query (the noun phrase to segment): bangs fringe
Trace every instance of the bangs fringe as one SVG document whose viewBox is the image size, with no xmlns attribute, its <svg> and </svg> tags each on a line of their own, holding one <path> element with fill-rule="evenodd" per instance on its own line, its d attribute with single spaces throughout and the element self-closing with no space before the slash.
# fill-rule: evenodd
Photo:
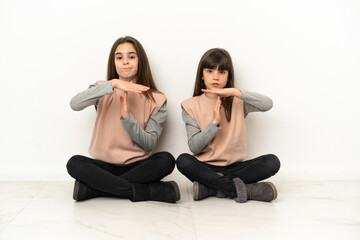
<svg viewBox="0 0 360 240">
<path fill-rule="evenodd" d="M 203 65 L 202 67 L 205 68 L 214 69 L 218 68 L 220 70 L 230 70 L 231 68 L 231 62 L 229 62 L 227 57 L 224 53 L 220 52 L 214 52 L 211 54 L 204 60 Z"/>
</svg>

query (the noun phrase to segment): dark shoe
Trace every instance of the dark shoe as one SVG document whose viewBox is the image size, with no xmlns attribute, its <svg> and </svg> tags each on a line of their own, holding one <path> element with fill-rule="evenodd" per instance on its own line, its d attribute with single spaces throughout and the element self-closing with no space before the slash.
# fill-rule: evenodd
<svg viewBox="0 0 360 240">
<path fill-rule="evenodd" d="M 143 184 L 133 183 L 133 197 L 131 200 L 134 202 L 151 200 L 154 201 L 159 201 L 163 202 L 174 203 L 179 200 L 181 196 L 179 188 L 176 182 L 174 181 L 171 181 L 167 182 L 159 182 L 147 184 Z"/>
<path fill-rule="evenodd" d="M 73 199 L 77 201 L 81 201 L 93 198 L 98 197 L 98 191 L 95 190 L 89 187 L 77 180 L 76 180 L 74 185 L 73 198 Z"/>
<path fill-rule="evenodd" d="M 246 185 L 247 191 L 247 195 L 249 200 L 253 200 L 269 202 L 276 199 L 277 197 L 277 190 L 275 186 L 270 182 L 260 182 L 258 183 L 248 184 Z"/>
<path fill-rule="evenodd" d="M 208 197 L 212 196 L 216 196 L 217 194 L 217 190 L 207 187 L 204 185 L 203 185 L 196 181 L 194 181 L 193 184 L 193 199 L 196 201 L 201 200 Z"/>
</svg>

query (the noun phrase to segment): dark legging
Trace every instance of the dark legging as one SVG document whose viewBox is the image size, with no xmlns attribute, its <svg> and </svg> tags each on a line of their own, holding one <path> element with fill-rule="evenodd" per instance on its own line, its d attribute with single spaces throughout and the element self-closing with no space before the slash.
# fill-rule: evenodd
<svg viewBox="0 0 360 240">
<path fill-rule="evenodd" d="M 280 161 L 275 155 L 271 154 L 261 156 L 254 159 L 241 162 L 237 162 L 227 166 L 215 166 L 200 161 L 190 154 L 185 153 L 180 155 L 176 161 L 177 169 L 190 180 L 195 181 L 212 188 L 222 191 L 229 196 L 235 196 L 235 186 L 232 179 L 238 177 L 246 184 L 253 183 L 266 179 L 277 173 L 280 167 Z"/>
<path fill-rule="evenodd" d="M 98 191 L 99 191 L 99 196 L 116 196 L 124 198 L 132 198 L 133 194 L 132 189 L 132 183 L 140 183 L 144 184 L 148 183 L 157 182 L 172 172 L 175 166 L 175 159 L 169 152 L 159 152 L 152 155 L 148 158 L 129 165 L 122 166 L 113 164 L 79 155 L 72 156 L 67 164 L 68 173 L 74 178 L 88 186 Z"/>
</svg>

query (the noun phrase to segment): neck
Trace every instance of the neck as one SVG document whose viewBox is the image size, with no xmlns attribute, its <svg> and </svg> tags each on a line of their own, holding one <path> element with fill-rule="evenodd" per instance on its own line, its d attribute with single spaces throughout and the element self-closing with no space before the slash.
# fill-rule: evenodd
<svg viewBox="0 0 360 240">
<path fill-rule="evenodd" d="M 216 99 L 218 95 L 211 93 L 205 93 L 205 96 L 210 99 Z"/>
<path fill-rule="evenodd" d="M 119 79 L 127 82 L 131 82 L 132 80 L 133 83 L 137 83 L 137 81 L 136 77 L 131 77 L 133 78 L 119 78 Z"/>
</svg>

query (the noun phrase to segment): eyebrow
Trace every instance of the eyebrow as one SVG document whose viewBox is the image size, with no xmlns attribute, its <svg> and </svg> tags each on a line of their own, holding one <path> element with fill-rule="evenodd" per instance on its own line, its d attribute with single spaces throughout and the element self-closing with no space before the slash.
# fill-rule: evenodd
<svg viewBox="0 0 360 240">
<path fill-rule="evenodd" d="M 135 52 L 127 52 L 127 54 L 136 54 L 137 56 L 137 53 Z M 125 54 L 121 52 L 117 52 L 117 53 L 114 54 L 116 55 L 121 54 Z"/>
</svg>

